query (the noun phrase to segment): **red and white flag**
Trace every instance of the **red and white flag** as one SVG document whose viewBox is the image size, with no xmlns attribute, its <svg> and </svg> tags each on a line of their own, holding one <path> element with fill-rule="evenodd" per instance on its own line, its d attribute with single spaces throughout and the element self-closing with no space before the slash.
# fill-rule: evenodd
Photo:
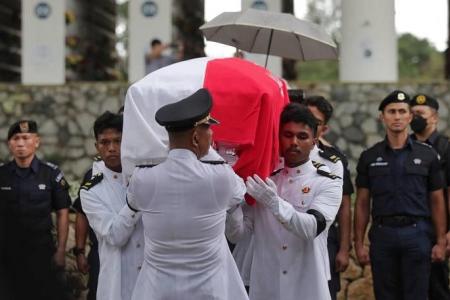
<svg viewBox="0 0 450 300">
<path fill-rule="evenodd" d="M 237 174 L 243 178 L 256 173 L 264 178 L 270 175 L 277 165 L 279 157 L 278 144 L 279 117 L 284 106 L 289 102 L 285 82 L 273 75 L 265 69 L 251 62 L 236 58 L 215 59 L 211 58 L 198 58 L 177 63 L 151 73 L 130 87 L 126 96 L 124 114 L 124 124 L 122 140 L 122 167 L 126 178 L 131 175 L 136 165 L 145 164 L 158 164 L 168 156 L 168 135 L 164 127 L 157 124 L 154 117 L 157 110 L 164 105 L 178 101 L 192 94 L 200 88 L 208 88 L 213 98 L 212 117 L 220 121 L 219 125 L 212 126 L 214 143 L 234 146 L 239 158 L 233 166 Z"/>
</svg>

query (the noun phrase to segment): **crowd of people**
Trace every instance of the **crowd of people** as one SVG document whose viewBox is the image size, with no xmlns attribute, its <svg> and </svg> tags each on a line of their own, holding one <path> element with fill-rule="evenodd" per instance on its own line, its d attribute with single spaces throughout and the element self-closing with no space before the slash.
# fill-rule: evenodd
<svg viewBox="0 0 450 300">
<path fill-rule="evenodd" d="M 84 177 L 78 196 L 73 205 L 76 211 L 76 245 L 73 250 L 80 273 L 89 273 L 88 299 L 120 300 L 207 299 L 253 300 L 336 299 L 340 286 L 339 273 L 346 270 L 353 245 L 358 263 L 372 266 L 374 289 L 376 299 L 450 299 L 447 258 L 450 253 L 450 233 L 448 227 L 449 139 L 437 132 L 439 102 L 428 95 L 419 94 L 411 98 L 404 91 L 396 90 L 386 96 L 379 105 L 380 119 L 385 129 L 385 139 L 362 152 L 356 169 L 353 244 L 351 230 L 351 197 L 354 192 L 349 166 L 344 154 L 325 139 L 334 107 L 322 96 L 305 97 L 297 91 L 290 91 L 290 100 L 279 117 L 279 135 L 280 163 L 271 176 L 262 178 L 256 174 L 241 179 L 212 147 L 212 126 L 222 126 L 210 114 L 214 100 L 207 89 L 201 89 L 186 98 L 160 108 L 154 116 L 158 124 L 166 129 L 169 137 L 168 159 L 157 165 L 138 165 L 127 185 L 122 175 L 121 155 L 122 113 L 105 112 L 95 120 L 93 129 L 98 156 Z M 0 167 L 0 299 L 67 300 L 59 273 L 64 271 L 70 200 L 67 181 L 57 166 L 39 159 L 35 154 L 39 144 L 38 126 L 33 120 L 21 120 L 11 125 L 7 135 L 8 145 L 13 159 Z M 369 249 L 365 241 L 366 231 L 371 218 Z M 251 196 L 257 203 L 251 206 L 244 200 Z M 55 227 L 51 217 L 52 210 L 56 212 Z M 91 251 L 86 252 L 88 237 Z M 56 227 L 56 241 L 51 233 Z"/>
</svg>

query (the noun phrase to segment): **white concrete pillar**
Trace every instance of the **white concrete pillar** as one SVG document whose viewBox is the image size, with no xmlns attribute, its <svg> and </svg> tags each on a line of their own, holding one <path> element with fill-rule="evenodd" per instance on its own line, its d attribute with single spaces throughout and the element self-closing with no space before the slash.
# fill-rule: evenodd
<svg viewBox="0 0 450 300">
<path fill-rule="evenodd" d="M 27 84 L 63 84 L 65 81 L 65 19 L 64 15 L 65 7 L 65 1 L 57 0 L 22 0 L 22 68 L 22 83 Z"/>
<path fill-rule="evenodd" d="M 270 11 L 281 12 L 282 5 L 281 0 L 242 0 L 241 5 L 242 11 L 249 8 L 260 9 Z M 267 67 L 272 73 L 276 75 L 281 77 L 282 73 L 282 58 L 275 56 L 269 56 Z M 262 66 L 265 66 L 266 55 L 262 54 L 254 54 L 245 52 L 245 58 L 254 62 Z"/>
<path fill-rule="evenodd" d="M 395 28 L 395 1 L 391 0 L 343 0 L 342 5 L 342 41 L 340 49 L 340 80 L 350 82 L 394 82 L 398 80 L 397 38 Z"/>
<path fill-rule="evenodd" d="M 151 41 L 155 38 L 159 38 L 163 43 L 170 43 L 172 40 L 172 0 L 130 0 L 129 3 L 129 50 L 128 52 L 129 56 L 128 61 L 129 81 L 133 82 L 138 80 L 145 76 L 145 55 L 149 50 Z"/>
</svg>

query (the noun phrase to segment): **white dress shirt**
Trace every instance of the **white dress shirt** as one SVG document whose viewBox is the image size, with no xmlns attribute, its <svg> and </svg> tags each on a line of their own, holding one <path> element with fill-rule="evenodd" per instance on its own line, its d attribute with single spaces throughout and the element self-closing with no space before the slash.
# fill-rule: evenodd
<svg viewBox="0 0 450 300">
<path fill-rule="evenodd" d="M 187 299 L 204 300 L 215 299 L 234 300 L 249 299 L 227 244 L 224 233 L 225 227 L 226 211 L 241 202 L 246 191 L 244 183 L 227 164 L 212 165 L 199 161 L 193 152 L 185 149 L 175 149 L 170 151 L 166 161 L 152 168 L 136 168 L 131 178 L 127 194 L 130 205 L 141 211 L 145 233 L 145 262 L 139 275 L 132 300 L 147 299 L 158 300 Z"/>
<path fill-rule="evenodd" d="M 250 276 L 250 300 L 287 300 L 308 299 L 315 300 L 330 299 L 327 276 L 329 269 L 324 259 L 327 254 L 326 243 L 327 231 L 338 211 L 342 196 L 342 182 L 319 174 L 310 160 L 299 167 L 293 168 L 286 168 L 272 177 L 277 186 L 279 197 L 287 202 L 283 207 L 284 211 L 291 210 L 291 219 L 285 223 L 281 223 L 270 210 L 258 203 L 254 206 L 235 210 L 227 220 L 227 236 L 232 242 L 237 241 L 249 232 L 253 232 L 254 245 Z M 326 228 L 320 235 L 311 234 L 317 226 L 315 222 L 303 222 L 305 213 L 310 209 L 314 209 L 323 215 L 326 221 Z"/>
<path fill-rule="evenodd" d="M 94 163 L 93 174 L 102 174 L 102 180 L 87 190 L 81 189 L 80 196 L 83 209 L 91 226 L 96 234 L 99 245 L 100 270 L 98 279 L 97 300 L 130 300 L 136 280 L 143 262 L 144 250 L 144 243 L 143 228 L 140 214 L 133 211 L 126 205 L 126 188 L 123 184 L 122 174 L 110 170 L 102 163 Z"/>
</svg>

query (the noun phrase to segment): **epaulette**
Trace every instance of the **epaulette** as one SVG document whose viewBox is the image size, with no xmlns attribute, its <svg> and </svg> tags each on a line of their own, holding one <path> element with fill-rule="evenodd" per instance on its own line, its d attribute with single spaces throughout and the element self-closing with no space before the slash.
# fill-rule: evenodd
<svg viewBox="0 0 450 300">
<path fill-rule="evenodd" d="M 102 161 L 102 160 L 101 156 L 97 155 L 95 156 L 94 156 L 93 160 L 96 162 Z"/>
<path fill-rule="evenodd" d="M 135 167 L 140 168 L 151 168 L 157 165 L 153 164 L 144 164 L 142 165 L 138 165 Z"/>
<path fill-rule="evenodd" d="M 319 151 L 319 156 L 320 156 L 334 163 L 336 163 L 340 161 L 342 159 L 336 155 L 329 153 L 326 152 L 322 150 L 323 151 Z"/>
<path fill-rule="evenodd" d="M 57 168 L 58 170 L 58 166 L 50 162 L 45 162 L 45 164 L 51 168 L 56 170 Z"/>
<path fill-rule="evenodd" d="M 433 147 L 430 145 L 426 143 L 420 141 L 414 140 L 414 142 L 420 145 L 425 146 L 432 149 Z"/>
<path fill-rule="evenodd" d="M 81 187 L 81 189 L 88 190 L 92 188 L 94 186 L 101 182 L 103 178 L 103 174 L 101 173 L 97 173 L 99 174 L 94 175 L 91 179 L 85 182 Z"/>
<path fill-rule="evenodd" d="M 314 161 L 312 161 L 313 166 L 317 169 L 317 173 L 320 175 L 333 179 L 340 179 L 341 177 L 331 173 L 327 171 L 322 169 L 322 167 L 324 167 L 329 170 L 327 166 L 324 164 Z"/>
<path fill-rule="evenodd" d="M 218 165 L 225 164 L 228 162 L 221 160 L 199 160 L 203 163 L 214 165 Z"/>
<path fill-rule="evenodd" d="M 283 169 L 284 168 L 279 168 L 281 169 L 276 170 L 270 174 L 270 176 L 274 176 L 281 172 Z"/>
</svg>

